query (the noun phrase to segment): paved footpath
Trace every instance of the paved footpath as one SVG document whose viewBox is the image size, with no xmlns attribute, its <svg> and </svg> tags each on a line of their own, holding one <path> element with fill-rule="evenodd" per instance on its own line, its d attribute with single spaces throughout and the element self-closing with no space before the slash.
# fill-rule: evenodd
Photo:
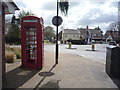
<svg viewBox="0 0 120 90">
<path fill-rule="evenodd" d="M 55 53 L 54 52 L 46 51 L 45 50 L 44 66 L 42 70 L 35 70 L 25 69 L 19 68 L 20 64 L 20 62 L 16 62 L 13 64 L 7 64 L 7 74 L 6 81 L 3 86 L 9 88 L 34 88 L 34 90 L 40 90 L 37 88 L 117 88 L 117 87 L 105 72 L 105 66 L 103 63 L 95 61 L 96 60 L 90 60 L 81 56 L 73 54 L 71 54 L 61 53 L 59 57 L 59 63 L 58 65 L 54 65 L 55 61 L 54 57 Z"/>
</svg>

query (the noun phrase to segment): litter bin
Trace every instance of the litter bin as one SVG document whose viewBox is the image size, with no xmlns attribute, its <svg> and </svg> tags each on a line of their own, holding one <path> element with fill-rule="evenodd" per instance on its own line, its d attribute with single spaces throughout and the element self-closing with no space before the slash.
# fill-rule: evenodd
<svg viewBox="0 0 120 90">
<path fill-rule="evenodd" d="M 110 76 L 120 78 L 120 47 L 114 46 L 109 46 L 107 47 L 106 58 L 106 73 Z"/>
</svg>

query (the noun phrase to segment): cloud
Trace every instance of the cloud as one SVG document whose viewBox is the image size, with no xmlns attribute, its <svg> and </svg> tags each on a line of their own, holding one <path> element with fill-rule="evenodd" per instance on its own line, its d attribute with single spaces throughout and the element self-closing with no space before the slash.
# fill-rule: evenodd
<svg viewBox="0 0 120 90">
<path fill-rule="evenodd" d="M 28 7 L 24 4 L 26 3 L 16 1 L 14 2 L 18 5 L 17 6 L 26 8 Z"/>
<path fill-rule="evenodd" d="M 56 3 L 54 2 L 48 2 L 43 4 L 41 9 L 45 10 L 49 11 L 47 10 L 51 11 L 56 10 Z"/>
<path fill-rule="evenodd" d="M 118 8 L 118 2 L 112 2 L 111 5 L 113 7 Z"/>
<path fill-rule="evenodd" d="M 112 8 L 110 3 L 107 7 L 105 2 L 102 6 L 102 3 L 100 7 L 99 9 L 98 7 L 89 9 L 89 10 L 86 14 L 85 13 L 83 17 L 78 20 L 76 24 L 81 25 L 85 25 L 83 26 L 87 25 L 91 25 L 94 24 L 92 25 L 97 24 L 108 23 L 112 22 L 117 21 L 117 15 L 118 17 L 117 12 L 117 8 L 113 7 L 112 5 Z M 104 5 L 104 9 L 102 8 L 101 7 L 103 7 Z"/>
<path fill-rule="evenodd" d="M 69 6 L 73 7 L 76 6 L 80 5 L 80 3 L 78 2 L 69 2 Z"/>
<path fill-rule="evenodd" d="M 91 10 L 90 14 L 89 11 L 82 19 L 78 20 L 78 24 L 85 25 L 98 24 L 102 23 L 106 23 L 110 22 L 117 21 L 117 14 L 105 14 L 101 12 L 97 11 Z M 92 16 L 91 12 L 94 11 Z"/>
<path fill-rule="evenodd" d="M 63 16 L 59 11 L 59 15 L 63 18 L 63 23 L 64 24 L 60 25 L 66 28 L 74 28 L 83 27 L 87 25 L 91 25 L 89 26 L 94 27 L 98 25 L 99 25 L 103 28 L 105 28 L 108 24 L 117 20 L 118 15 L 118 3 L 112 0 L 85 0 L 69 0 L 69 6 L 68 15 L 67 17 Z M 20 9 L 30 10 L 34 13 L 39 17 L 43 17 L 45 23 L 45 27 L 47 25 L 52 25 L 51 21 L 53 16 L 57 15 L 56 14 L 56 0 L 25 0 L 23 1 L 24 5 L 21 3 L 17 3 L 18 7 L 20 7 Z"/>
<path fill-rule="evenodd" d="M 47 15 L 44 17 L 43 17 L 45 25 L 52 25 L 52 21 L 53 15 L 52 14 L 48 16 Z"/>
</svg>

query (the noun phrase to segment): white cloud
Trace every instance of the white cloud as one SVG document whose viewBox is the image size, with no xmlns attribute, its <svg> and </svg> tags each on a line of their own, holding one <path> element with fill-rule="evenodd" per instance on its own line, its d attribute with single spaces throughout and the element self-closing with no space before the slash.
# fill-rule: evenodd
<svg viewBox="0 0 120 90">
<path fill-rule="evenodd" d="M 88 19 L 93 20 L 94 20 L 98 18 L 99 17 L 100 17 L 99 13 L 97 13 L 94 15 L 90 18 Z"/>
<path fill-rule="evenodd" d="M 111 22 L 115 22 L 117 19 L 118 13 L 117 2 L 116 2 L 114 1 L 119 1 L 117 0 L 110 0 L 79 0 L 69 0 L 69 4 L 70 4 L 68 12 L 68 16 L 66 17 L 61 15 L 60 11 L 59 14 L 63 19 L 64 20 L 62 26 L 66 28 L 76 28 L 83 27 L 87 25 L 91 25 L 89 26 L 92 27 L 99 25 L 102 28 L 106 28 L 106 25 Z M 45 27 L 47 25 L 51 25 L 53 26 L 51 22 L 52 18 L 52 17 L 56 15 L 56 0 L 23 0 L 21 1 L 25 4 L 24 5 L 18 4 L 18 7 L 21 9 L 30 10 L 36 15 L 39 17 L 43 17 L 45 23 Z M 17 2 L 16 3 L 17 5 Z"/>
</svg>

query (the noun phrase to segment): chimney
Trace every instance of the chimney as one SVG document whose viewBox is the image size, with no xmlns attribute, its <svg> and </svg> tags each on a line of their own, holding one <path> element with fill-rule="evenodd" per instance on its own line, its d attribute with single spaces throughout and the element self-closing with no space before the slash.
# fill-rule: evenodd
<svg viewBox="0 0 120 90">
<path fill-rule="evenodd" d="M 89 28 L 87 24 L 86 30 L 89 30 Z"/>
</svg>

